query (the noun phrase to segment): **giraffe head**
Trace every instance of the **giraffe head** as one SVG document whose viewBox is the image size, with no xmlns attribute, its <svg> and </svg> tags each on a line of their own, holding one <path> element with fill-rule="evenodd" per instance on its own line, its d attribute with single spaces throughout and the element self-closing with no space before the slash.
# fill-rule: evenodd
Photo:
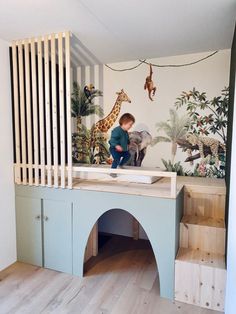
<svg viewBox="0 0 236 314">
<path fill-rule="evenodd" d="M 131 103 L 131 101 L 127 94 L 125 93 L 123 89 L 120 90 L 122 91 L 115 93 L 118 95 L 117 100 L 118 100 L 122 102 L 126 102 Z"/>
</svg>

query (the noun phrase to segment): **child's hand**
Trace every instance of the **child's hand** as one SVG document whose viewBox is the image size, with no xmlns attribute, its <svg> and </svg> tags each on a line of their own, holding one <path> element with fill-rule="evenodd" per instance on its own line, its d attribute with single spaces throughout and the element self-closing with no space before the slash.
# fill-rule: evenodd
<svg viewBox="0 0 236 314">
<path fill-rule="evenodd" d="M 121 146 L 120 145 L 116 145 L 115 147 L 118 152 L 122 152 L 123 150 Z"/>
</svg>

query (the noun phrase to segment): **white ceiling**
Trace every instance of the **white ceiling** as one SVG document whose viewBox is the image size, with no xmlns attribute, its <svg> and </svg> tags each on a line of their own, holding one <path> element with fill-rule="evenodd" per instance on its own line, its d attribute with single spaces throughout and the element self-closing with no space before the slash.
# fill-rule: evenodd
<svg viewBox="0 0 236 314">
<path fill-rule="evenodd" d="M 18 39 L 66 30 L 71 30 L 101 62 L 111 62 L 175 55 L 196 52 L 230 48 L 232 39 L 236 14 L 236 0 L 132 0 L 20 0 L 0 0 L 0 38 L 7 40 Z"/>
</svg>

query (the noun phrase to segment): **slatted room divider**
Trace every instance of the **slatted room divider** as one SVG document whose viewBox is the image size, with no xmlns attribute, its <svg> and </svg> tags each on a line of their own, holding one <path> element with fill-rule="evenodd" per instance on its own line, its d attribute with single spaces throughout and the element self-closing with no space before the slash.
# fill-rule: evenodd
<svg viewBox="0 0 236 314">
<path fill-rule="evenodd" d="M 66 32 L 34 38 L 13 41 L 11 53 L 13 97 L 13 103 L 15 163 L 15 182 L 18 184 L 26 184 L 30 185 L 68 188 L 72 188 L 72 160 L 71 125 L 71 73 L 70 42 L 71 36 L 70 32 Z"/>
</svg>

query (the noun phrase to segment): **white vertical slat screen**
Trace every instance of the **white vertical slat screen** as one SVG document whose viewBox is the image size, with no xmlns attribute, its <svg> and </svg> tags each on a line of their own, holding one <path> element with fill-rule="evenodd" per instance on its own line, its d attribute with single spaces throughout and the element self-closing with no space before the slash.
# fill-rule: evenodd
<svg viewBox="0 0 236 314">
<path fill-rule="evenodd" d="M 51 158 L 51 116 L 50 109 L 51 105 L 50 100 L 50 88 L 49 83 L 50 85 L 49 68 L 49 47 L 48 36 L 45 36 L 44 45 L 44 73 L 45 93 L 45 97 L 46 117 L 46 141 L 47 165 L 47 184 L 50 188 L 52 184 Z"/>
<path fill-rule="evenodd" d="M 25 95 L 24 86 L 25 84 L 23 66 L 23 53 L 22 42 L 20 41 L 18 45 L 18 52 L 19 72 L 19 78 L 20 106 L 20 120 L 21 140 L 21 158 L 22 162 L 23 178 L 23 184 L 27 184 L 27 178 L 26 157 L 26 134 L 25 113 Z"/>
<path fill-rule="evenodd" d="M 15 183 L 20 184 L 39 185 L 53 187 L 72 188 L 72 148 L 71 105 L 71 36 L 70 32 L 64 32 L 40 37 L 14 41 L 12 44 L 12 69 L 14 128 L 15 152 Z"/>
<path fill-rule="evenodd" d="M 24 48 L 25 72 L 25 80 L 26 100 L 26 109 L 27 125 L 26 132 L 27 144 L 28 162 L 27 160 L 28 168 L 28 175 L 29 185 L 33 185 L 33 171 L 32 166 L 33 162 L 32 153 L 32 127 L 31 120 L 32 122 L 31 111 L 31 100 L 30 79 L 30 72 L 29 51 L 29 42 L 26 40 L 24 44 Z"/>
<path fill-rule="evenodd" d="M 34 136 L 33 137 L 33 146 L 34 166 L 34 171 L 35 185 L 38 186 L 39 184 L 39 145 L 38 136 L 39 132 L 38 127 L 38 108 L 37 91 L 36 70 L 36 61 L 35 44 L 35 40 L 31 39 L 30 43 L 31 55 L 31 70 L 32 90 L 32 100 L 33 120 L 33 132 Z"/>
<path fill-rule="evenodd" d="M 57 105 L 56 81 L 56 50 L 55 35 L 53 34 L 51 38 L 51 79 L 52 93 L 52 97 L 53 127 L 53 154 L 54 174 L 54 187 L 58 188 L 58 129 L 57 118 L 58 114 Z"/>
<path fill-rule="evenodd" d="M 39 120 L 40 140 L 40 172 L 41 182 L 40 182 L 42 186 L 45 186 L 45 131 L 44 114 L 45 110 L 43 95 L 43 90 L 44 92 L 43 85 L 43 58 L 42 39 L 40 36 L 37 41 L 37 47 L 38 49 L 37 53 L 38 61 L 38 82 L 39 112 Z"/>
<path fill-rule="evenodd" d="M 66 32 L 65 39 L 65 55 L 66 79 L 66 97 L 67 117 L 67 162 L 68 166 L 67 170 L 68 184 L 68 188 L 72 189 L 72 137 L 71 116 L 71 70 L 70 49 L 70 34 Z"/>
<path fill-rule="evenodd" d="M 58 40 L 58 44 L 59 72 L 59 112 L 60 120 L 60 153 L 61 173 L 61 187 L 65 189 L 65 126 L 64 122 L 65 120 L 64 99 L 64 74 L 63 53 L 63 38 L 62 34 L 59 34 Z"/>
</svg>

